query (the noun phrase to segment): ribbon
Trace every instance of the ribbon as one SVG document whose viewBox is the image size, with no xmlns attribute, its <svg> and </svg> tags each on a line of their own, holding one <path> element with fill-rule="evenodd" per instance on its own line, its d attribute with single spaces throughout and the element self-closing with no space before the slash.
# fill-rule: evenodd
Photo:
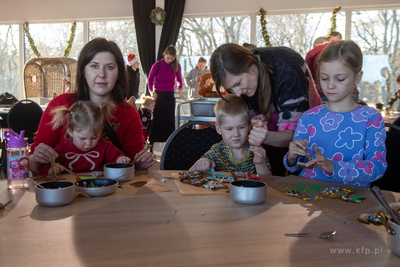
<svg viewBox="0 0 400 267">
<path fill-rule="evenodd" d="M 84 157 L 88 162 L 92 163 L 92 168 L 91 166 L 90 170 L 93 171 L 95 167 L 95 163 L 88 157 L 95 158 L 99 158 L 100 154 L 99 152 L 95 151 L 91 151 L 85 154 L 78 154 L 73 152 L 69 152 L 65 154 L 65 157 L 68 159 L 72 160 L 69 164 L 68 166 L 71 171 L 73 171 L 73 167 L 72 166 L 75 162 L 79 160 L 80 157 Z"/>
</svg>

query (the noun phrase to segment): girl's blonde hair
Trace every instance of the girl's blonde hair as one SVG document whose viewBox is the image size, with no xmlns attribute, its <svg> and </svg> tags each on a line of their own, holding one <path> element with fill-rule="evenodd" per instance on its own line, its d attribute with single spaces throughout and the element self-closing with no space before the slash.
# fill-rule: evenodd
<svg viewBox="0 0 400 267">
<path fill-rule="evenodd" d="M 72 132 L 74 131 L 81 132 L 87 129 L 91 130 L 95 136 L 100 136 L 104 126 L 104 119 L 109 120 L 112 118 L 114 118 L 113 113 L 116 107 L 113 102 L 106 102 L 101 108 L 91 101 L 78 101 L 72 105 L 69 109 L 65 107 L 56 108 L 50 112 L 53 116 L 51 123 L 53 130 L 54 130 L 62 125 L 64 121 L 65 116 L 67 120 L 67 132 Z"/>
<path fill-rule="evenodd" d="M 174 57 L 175 58 L 172 62 L 171 65 L 174 72 L 177 72 L 178 70 L 177 53 L 176 49 L 174 45 L 170 45 L 164 50 L 163 54 L 164 56 L 168 54 L 169 55 Z"/>
<path fill-rule="evenodd" d="M 264 64 L 250 51 L 244 47 L 233 43 L 227 43 L 217 48 L 213 53 L 210 60 L 210 69 L 212 77 L 215 83 L 216 89 L 221 98 L 227 98 L 221 94 L 220 89 L 226 78 L 227 74 L 238 75 L 249 72 L 254 65 L 258 68 L 258 104 L 260 113 L 265 115 L 269 122 L 272 97 L 272 89 L 270 80 L 270 76 L 273 74 L 272 69 Z"/>
<path fill-rule="evenodd" d="M 318 62 L 318 72 L 319 74 L 319 69 L 322 63 L 327 62 L 331 62 L 335 61 L 339 59 L 342 63 L 349 67 L 355 74 L 361 71 L 362 66 L 363 62 L 363 57 L 362 52 L 360 48 L 354 41 L 350 40 L 342 40 L 340 41 L 335 41 L 330 43 L 324 48 L 319 57 Z"/>
<path fill-rule="evenodd" d="M 152 104 L 155 104 L 155 100 L 152 97 L 148 96 L 144 96 L 142 97 L 143 103 L 141 104 L 141 108 L 144 108 Z"/>
<path fill-rule="evenodd" d="M 225 96 L 224 97 L 224 98 L 219 99 L 214 107 L 214 111 L 216 118 L 216 122 L 218 126 L 221 126 L 222 122 L 221 122 L 223 117 L 232 116 L 239 116 L 241 115 L 246 116 L 247 122 L 249 122 L 249 118 L 248 107 L 246 103 L 243 99 L 242 97 L 239 97 L 233 94 L 229 94 Z"/>
</svg>

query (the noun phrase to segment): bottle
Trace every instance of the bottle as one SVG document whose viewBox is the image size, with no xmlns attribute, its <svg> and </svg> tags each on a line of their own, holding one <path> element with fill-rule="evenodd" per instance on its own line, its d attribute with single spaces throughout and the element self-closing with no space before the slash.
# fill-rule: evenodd
<svg viewBox="0 0 400 267">
<path fill-rule="evenodd" d="M 11 189 L 27 188 L 29 186 L 27 178 L 29 177 L 29 158 L 27 138 L 24 137 L 24 131 L 21 131 L 19 136 L 11 130 L 5 130 L 4 133 L 4 138 L 7 139 L 7 173 L 8 187 Z"/>
</svg>

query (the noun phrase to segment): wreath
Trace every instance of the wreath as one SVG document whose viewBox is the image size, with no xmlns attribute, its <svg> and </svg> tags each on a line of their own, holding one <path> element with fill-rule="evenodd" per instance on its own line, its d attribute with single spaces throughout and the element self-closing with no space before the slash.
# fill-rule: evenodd
<svg viewBox="0 0 400 267">
<path fill-rule="evenodd" d="M 150 18 L 153 24 L 154 23 L 156 25 L 163 25 L 164 22 L 166 17 L 166 13 L 162 8 L 158 7 L 157 7 L 151 11 Z M 157 19 L 157 14 L 160 14 L 160 19 Z"/>
</svg>

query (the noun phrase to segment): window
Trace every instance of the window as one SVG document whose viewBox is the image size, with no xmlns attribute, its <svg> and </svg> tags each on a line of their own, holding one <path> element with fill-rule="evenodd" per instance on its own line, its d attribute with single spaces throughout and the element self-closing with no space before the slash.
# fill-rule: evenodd
<svg viewBox="0 0 400 267">
<path fill-rule="evenodd" d="M 10 25 L 0 25 L 0 59 L 1 63 L 0 68 L 0 73 L 1 93 L 7 92 L 13 95 L 17 98 L 19 98 L 19 85 L 20 81 L 19 62 L 19 26 L 15 24 Z"/>
<path fill-rule="evenodd" d="M 128 55 L 132 53 L 136 55 L 139 55 L 137 44 L 135 26 L 133 20 L 117 20 L 115 21 L 103 21 L 89 22 L 89 40 L 100 37 L 109 40 L 114 41 L 119 47 L 124 57 L 126 64 L 128 64 L 127 59 Z M 140 64 L 140 75 L 139 96 L 143 95 L 145 94 L 146 78 Z M 140 63 L 140 57 L 139 60 Z"/>
<path fill-rule="evenodd" d="M 391 10 L 352 11 L 351 39 L 359 45 L 364 55 L 363 69 L 364 73 L 361 83 L 359 84 L 360 98 L 366 102 L 371 103 L 382 103 L 386 104 L 390 98 L 398 88 L 396 79 L 400 72 L 400 53 L 399 48 L 400 28 L 400 9 L 395 9 Z"/>
<path fill-rule="evenodd" d="M 29 24 L 29 31 L 33 39 L 39 53 L 41 53 L 41 57 L 62 57 L 64 51 L 67 46 L 67 42 L 70 38 L 72 22 L 70 23 L 53 23 L 33 24 Z M 69 57 L 77 59 L 79 55 L 79 53 L 83 46 L 83 23 L 77 21 L 77 28 L 76 26 L 75 36 Z M 24 34 L 25 38 L 25 54 L 26 62 L 33 58 L 36 58 L 30 47 L 28 40 Z"/>
<path fill-rule="evenodd" d="M 291 48 L 303 55 L 306 55 L 308 51 L 312 49 L 315 39 L 327 35 L 331 26 L 331 22 L 332 12 L 328 12 L 324 13 L 305 13 L 293 14 L 271 15 L 266 14 L 266 25 L 272 46 L 286 46 Z M 256 30 L 256 46 L 263 47 L 266 45 L 262 35 L 262 31 L 260 23 L 260 16 L 257 15 Z M 344 39 L 345 31 L 345 13 L 340 11 L 337 15 L 336 26 L 337 24 L 337 31 L 341 33 Z"/>
<path fill-rule="evenodd" d="M 200 56 L 204 57 L 207 61 L 207 65 L 209 66 L 209 59 L 216 48 L 225 43 L 236 43 L 241 44 L 245 42 L 249 42 L 250 36 L 250 16 L 233 16 L 231 17 L 213 17 L 191 18 L 185 18 L 183 19 L 181 28 L 177 43 L 178 57 L 181 65 L 183 78 L 184 82 L 187 75 L 196 65 Z M 183 85 L 184 92 L 189 92 L 188 88 L 185 81 Z M 183 98 L 188 98 L 188 95 L 184 93 Z"/>
</svg>

